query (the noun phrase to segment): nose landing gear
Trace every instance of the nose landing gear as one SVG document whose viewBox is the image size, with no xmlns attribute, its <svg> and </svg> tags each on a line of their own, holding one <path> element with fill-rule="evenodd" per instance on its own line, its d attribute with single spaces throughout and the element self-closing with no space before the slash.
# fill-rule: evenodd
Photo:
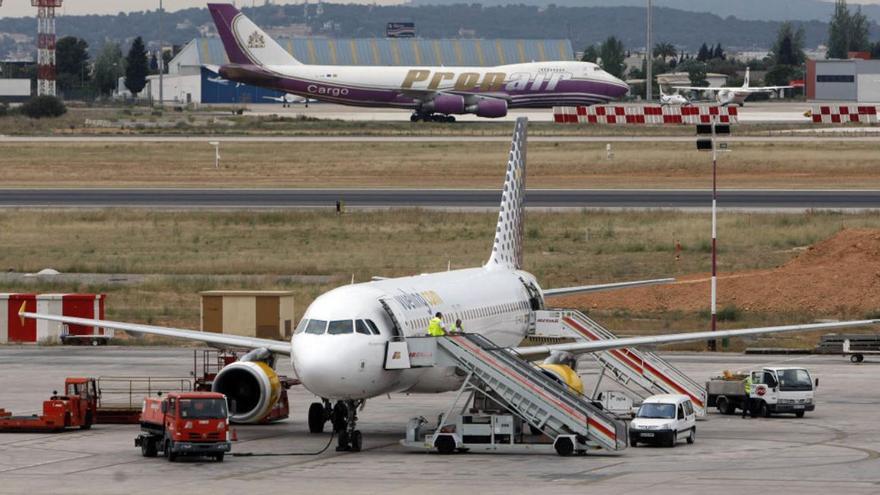
<svg viewBox="0 0 880 495">
<path fill-rule="evenodd" d="M 332 411 L 332 423 L 338 439 L 337 451 L 344 451 L 359 452 L 362 448 L 362 435 L 360 431 L 356 429 L 357 417 L 357 408 L 363 408 L 365 400 L 347 400 L 337 402 Z"/>
<path fill-rule="evenodd" d="M 314 434 L 323 432 L 325 424 L 332 416 L 333 410 L 330 401 L 326 399 L 322 399 L 322 402 L 313 402 L 310 406 L 308 413 L 308 419 L 309 431 Z"/>
</svg>

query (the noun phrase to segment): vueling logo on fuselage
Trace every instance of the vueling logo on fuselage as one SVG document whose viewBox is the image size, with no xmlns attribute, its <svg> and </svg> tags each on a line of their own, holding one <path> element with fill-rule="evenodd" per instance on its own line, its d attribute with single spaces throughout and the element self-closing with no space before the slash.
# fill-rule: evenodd
<svg viewBox="0 0 880 495">
<path fill-rule="evenodd" d="M 495 92 L 503 90 L 508 92 L 519 91 L 554 91 L 561 80 L 571 79 L 571 73 L 559 71 L 519 72 L 508 74 L 504 72 L 470 72 L 434 71 L 422 69 L 408 70 L 400 89 L 426 89 L 430 90 L 445 89 L 451 89 L 459 91 Z"/>
<path fill-rule="evenodd" d="M 394 297 L 394 299 L 406 309 L 411 310 L 421 307 L 428 308 L 435 307 L 443 304 L 442 298 L 435 292 L 430 290 L 417 293 L 403 293 Z"/>
</svg>

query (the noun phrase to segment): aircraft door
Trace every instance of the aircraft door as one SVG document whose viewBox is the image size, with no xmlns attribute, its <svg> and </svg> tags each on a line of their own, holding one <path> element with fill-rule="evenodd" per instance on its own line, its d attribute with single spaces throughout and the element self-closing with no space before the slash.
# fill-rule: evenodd
<svg viewBox="0 0 880 495">
<path fill-rule="evenodd" d="M 404 340 L 404 333 L 400 318 L 398 318 L 397 314 L 393 309 L 396 304 L 397 303 L 388 298 L 380 298 L 379 301 L 388 317 L 389 325 L 391 329 L 392 336 L 391 340 Z"/>
<path fill-rule="evenodd" d="M 529 301 L 530 309 L 533 311 L 544 310 L 544 301 L 538 289 L 533 282 L 526 282 L 524 279 L 520 278 L 520 280 L 523 284 L 527 292 L 529 297 Z"/>
</svg>

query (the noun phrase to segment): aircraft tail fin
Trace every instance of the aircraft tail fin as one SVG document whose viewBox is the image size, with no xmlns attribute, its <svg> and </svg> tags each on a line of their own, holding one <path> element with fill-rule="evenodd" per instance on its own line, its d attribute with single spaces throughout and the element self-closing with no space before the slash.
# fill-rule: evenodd
<svg viewBox="0 0 880 495">
<path fill-rule="evenodd" d="M 527 127 L 528 121 L 527 117 L 519 117 L 516 121 L 515 128 L 510 150 L 506 174 L 492 254 L 487 264 L 487 268 L 521 269 L 523 256 L 524 207 L 526 168 Z"/>
<path fill-rule="evenodd" d="M 207 4 L 230 62 L 235 64 L 263 66 L 268 65 L 303 65 L 274 40 L 234 6 L 227 4 Z"/>
</svg>

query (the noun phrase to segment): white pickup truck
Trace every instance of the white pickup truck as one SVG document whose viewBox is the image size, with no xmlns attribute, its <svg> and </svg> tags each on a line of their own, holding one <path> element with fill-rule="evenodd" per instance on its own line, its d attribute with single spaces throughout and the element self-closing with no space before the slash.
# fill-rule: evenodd
<svg viewBox="0 0 880 495">
<path fill-rule="evenodd" d="M 814 392 L 818 385 L 818 379 L 813 380 L 806 369 L 794 367 L 767 367 L 761 370 L 751 372 L 752 387 L 750 396 L 752 400 L 751 416 L 769 416 L 776 413 L 792 413 L 802 418 L 806 412 L 815 410 Z M 742 409 L 746 397 L 742 379 L 732 379 L 717 378 L 707 381 L 708 406 L 715 406 L 723 414 L 735 414 L 737 409 Z"/>
</svg>

